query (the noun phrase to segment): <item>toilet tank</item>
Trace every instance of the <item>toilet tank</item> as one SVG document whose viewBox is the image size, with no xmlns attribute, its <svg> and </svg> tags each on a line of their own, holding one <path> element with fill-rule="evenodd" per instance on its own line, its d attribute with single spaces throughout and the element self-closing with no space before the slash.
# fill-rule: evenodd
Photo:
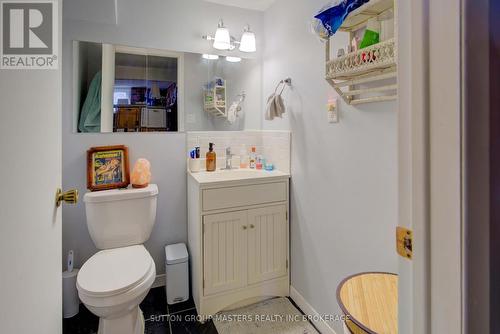
<svg viewBox="0 0 500 334">
<path fill-rule="evenodd" d="M 105 249 L 129 246 L 143 243 L 148 240 L 155 222 L 157 204 L 158 188 L 154 183 L 144 188 L 133 189 L 121 189 L 93 192 L 89 192 L 84 195 L 84 199 L 86 211 L 87 226 L 91 237 L 94 243 L 98 249 Z"/>
</svg>

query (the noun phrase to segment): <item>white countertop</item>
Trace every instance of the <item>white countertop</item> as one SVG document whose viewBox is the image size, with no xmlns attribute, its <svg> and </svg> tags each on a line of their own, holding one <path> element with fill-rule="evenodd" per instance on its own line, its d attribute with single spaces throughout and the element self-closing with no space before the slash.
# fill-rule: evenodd
<svg viewBox="0 0 500 334">
<path fill-rule="evenodd" d="M 209 184 L 222 182 L 226 182 L 248 180 L 263 180 L 275 178 L 288 178 L 291 176 L 287 173 L 285 173 L 278 170 L 269 171 L 252 169 L 241 169 L 223 170 L 219 169 L 213 172 L 202 171 L 195 173 L 188 171 L 192 178 L 200 184 Z"/>
</svg>

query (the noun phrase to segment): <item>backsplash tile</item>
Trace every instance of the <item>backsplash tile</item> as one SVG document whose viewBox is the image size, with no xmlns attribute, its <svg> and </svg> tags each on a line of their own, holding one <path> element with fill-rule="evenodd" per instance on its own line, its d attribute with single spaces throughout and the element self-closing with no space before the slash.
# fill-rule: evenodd
<svg viewBox="0 0 500 334">
<path fill-rule="evenodd" d="M 262 154 L 266 159 L 274 164 L 276 169 L 290 174 L 290 155 L 291 131 L 264 131 L 252 130 L 250 131 L 213 131 L 187 132 L 186 158 L 189 154 L 189 151 L 199 144 L 201 157 L 204 158 L 208 150 L 208 145 L 210 141 L 215 145 L 214 149 L 217 155 L 217 162 L 218 166 L 223 166 L 225 155 L 225 148 L 230 146 L 234 155 L 239 155 L 241 146 L 245 145 L 248 152 L 252 146 L 256 147 L 257 154 Z"/>
</svg>

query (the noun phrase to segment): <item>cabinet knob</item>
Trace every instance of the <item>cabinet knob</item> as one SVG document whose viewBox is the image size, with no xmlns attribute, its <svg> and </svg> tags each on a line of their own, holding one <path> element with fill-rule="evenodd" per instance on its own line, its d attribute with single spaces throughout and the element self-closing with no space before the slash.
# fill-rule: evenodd
<svg viewBox="0 0 500 334">
<path fill-rule="evenodd" d="M 246 230 L 247 228 L 247 226 L 245 224 L 243 227 L 243 230 Z"/>
<path fill-rule="evenodd" d="M 252 229 L 256 227 L 252 224 L 250 224 L 250 228 Z"/>
</svg>

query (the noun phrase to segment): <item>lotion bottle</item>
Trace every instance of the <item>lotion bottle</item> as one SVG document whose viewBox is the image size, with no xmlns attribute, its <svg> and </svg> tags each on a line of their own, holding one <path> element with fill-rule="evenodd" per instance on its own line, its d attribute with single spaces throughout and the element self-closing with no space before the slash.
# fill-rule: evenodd
<svg viewBox="0 0 500 334">
<path fill-rule="evenodd" d="M 209 143 L 209 150 L 206 154 L 206 170 L 209 171 L 215 171 L 216 169 L 216 154 L 213 149 L 214 144 L 213 143 Z"/>
</svg>

